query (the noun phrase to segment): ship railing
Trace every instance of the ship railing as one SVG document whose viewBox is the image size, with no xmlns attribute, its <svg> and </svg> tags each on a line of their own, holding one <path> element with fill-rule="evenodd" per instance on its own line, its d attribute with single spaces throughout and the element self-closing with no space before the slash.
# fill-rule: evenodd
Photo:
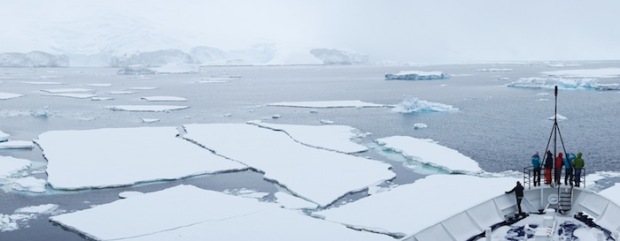
<svg viewBox="0 0 620 241">
<path fill-rule="evenodd" d="M 528 166 L 523 168 L 523 185 L 529 189 L 534 185 L 534 170 L 532 166 Z M 540 185 L 550 185 L 553 187 L 556 187 L 555 170 L 551 168 L 551 180 L 552 178 L 551 184 L 545 184 L 546 169 L 542 168 L 540 172 Z M 580 187 L 586 187 L 586 168 L 582 168 L 580 175 L 580 183 L 581 183 Z M 566 170 L 562 167 L 560 175 L 560 186 L 565 185 L 563 181 L 565 178 Z M 575 185 L 575 169 L 573 169 L 572 177 L 569 185 Z"/>
</svg>

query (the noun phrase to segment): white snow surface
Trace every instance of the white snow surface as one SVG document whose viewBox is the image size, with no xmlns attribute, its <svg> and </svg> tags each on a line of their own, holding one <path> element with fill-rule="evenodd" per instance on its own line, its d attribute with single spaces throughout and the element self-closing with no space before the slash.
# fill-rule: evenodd
<svg viewBox="0 0 620 241">
<path fill-rule="evenodd" d="M 0 178 L 6 178 L 16 173 L 29 168 L 31 164 L 30 160 L 16 158 L 8 156 L 0 156 Z"/>
<path fill-rule="evenodd" d="M 36 85 L 63 85 L 63 83 L 62 82 L 58 82 L 40 81 L 22 81 L 21 83 L 25 84 Z"/>
<path fill-rule="evenodd" d="M 283 207 L 289 209 L 313 209 L 318 208 L 318 205 L 314 203 L 307 201 L 284 192 L 276 192 L 274 195 L 276 199 L 276 202 L 282 206 Z"/>
<path fill-rule="evenodd" d="M 4 132 L 0 130 L 0 142 L 4 142 L 9 140 L 10 136 L 9 134 L 5 133 Z"/>
<path fill-rule="evenodd" d="M 34 147 L 34 145 L 32 141 L 17 141 L 14 140 L 10 141 L 0 142 L 0 150 L 3 149 L 33 149 Z"/>
<path fill-rule="evenodd" d="M 391 237 L 349 229 L 341 225 L 313 218 L 294 211 L 283 209 L 274 204 L 260 202 L 255 199 L 242 198 L 202 189 L 192 186 L 182 185 L 160 191 L 120 200 L 81 211 L 50 217 L 52 221 L 75 230 L 91 238 L 98 240 L 155 241 L 187 241 L 220 240 L 234 241 L 249 240 L 292 240 L 305 241 L 328 240 L 391 241 Z M 153 218 L 154 211 L 157 216 L 167 218 Z"/>
<path fill-rule="evenodd" d="M 83 93 L 57 93 L 55 94 L 49 94 L 46 96 L 51 96 L 64 97 L 80 99 L 85 99 L 92 98 L 96 96 L 95 94 Z"/>
<path fill-rule="evenodd" d="M 150 102 L 165 101 L 173 101 L 180 102 L 187 101 L 187 99 L 182 97 L 170 96 L 146 96 L 141 98 L 143 99 Z"/>
<path fill-rule="evenodd" d="M 95 188 L 130 185 L 140 182 L 176 179 L 200 174 L 221 172 L 244 169 L 244 165 L 227 160 L 182 139 L 175 137 L 178 133 L 176 127 L 142 127 L 140 128 L 126 128 L 56 131 L 51 131 L 41 134 L 36 141 L 41 148 L 48 161 L 47 170 L 49 183 L 56 189 L 74 189 Z"/>
<path fill-rule="evenodd" d="M 615 183 L 614 186 L 610 187 L 599 192 L 600 195 L 607 198 L 608 199 L 619 205 L 620 205 L 620 183 Z"/>
<path fill-rule="evenodd" d="M 143 112 L 166 112 L 176 110 L 180 110 L 189 108 L 189 106 L 167 105 L 119 105 L 115 106 L 107 106 L 105 107 L 114 111 L 122 111 Z"/>
<path fill-rule="evenodd" d="M 376 142 L 385 147 L 396 152 L 400 153 L 407 158 L 426 164 L 438 167 L 445 169 L 449 172 L 462 173 L 478 173 L 482 171 L 477 162 L 455 150 L 438 144 L 434 141 L 429 139 L 420 139 L 408 136 L 393 136 L 391 137 L 377 139 Z"/>
<path fill-rule="evenodd" d="M 264 172 L 264 177 L 269 180 L 274 180 L 296 195 L 312 201 L 322 206 L 326 206 L 348 193 L 362 190 L 373 184 L 381 183 L 394 177 L 395 173 L 389 170 L 390 165 L 377 161 L 336 152 L 309 147 L 294 141 L 284 133 L 246 124 L 229 124 L 192 124 L 184 126 L 187 132 L 185 137 L 202 145 L 218 154 L 255 168 Z"/>
<path fill-rule="evenodd" d="M 85 92 L 90 93 L 96 91 L 92 89 L 82 88 L 62 88 L 60 89 L 42 89 L 41 91 L 53 94 L 60 93 L 83 93 Z"/>
<path fill-rule="evenodd" d="M 24 96 L 20 94 L 10 93 L 0 92 L 0 100 L 6 100 L 19 97 Z"/>
<path fill-rule="evenodd" d="M 459 109 L 449 105 L 421 100 L 417 98 L 410 96 L 405 96 L 403 101 L 394 106 L 392 109 L 393 112 L 404 113 L 415 113 L 436 112 L 455 112 L 459 110 Z"/>
<path fill-rule="evenodd" d="M 42 193 L 46 192 L 46 187 L 47 181 L 44 179 L 39 179 L 32 176 L 24 176 L 26 177 L 8 178 L 7 177 L 6 182 L 2 183 L 6 186 L 2 189 L 23 192 L 27 192 Z"/>
<path fill-rule="evenodd" d="M 318 101 L 296 102 L 283 102 L 271 103 L 267 105 L 270 106 L 291 107 L 312 108 L 351 108 L 374 107 L 383 107 L 386 105 L 379 104 L 369 103 L 358 100 L 343 100 L 339 101 Z"/>
<path fill-rule="evenodd" d="M 55 204 L 44 204 L 42 205 L 25 207 L 15 210 L 15 213 L 26 213 L 45 214 L 52 214 L 57 210 L 59 206 Z"/>
<path fill-rule="evenodd" d="M 314 147 L 346 153 L 355 153 L 367 151 L 367 147 L 354 142 L 350 140 L 359 136 L 355 133 L 360 131 L 352 127 L 339 125 L 322 125 L 318 126 L 300 125 L 277 124 L 267 123 L 258 121 L 248 122 L 262 127 L 278 131 L 282 131 L 286 133 L 295 140 L 303 144 Z"/>
<path fill-rule="evenodd" d="M 545 74 L 551 76 L 556 76 L 572 78 L 611 78 L 620 77 L 620 68 L 600 68 L 598 69 L 581 69 L 563 70 L 543 72 Z"/>
<path fill-rule="evenodd" d="M 507 85 L 509 87 L 527 88 L 542 89 L 554 89 L 556 85 L 560 89 L 571 90 L 569 89 L 590 90 L 597 90 L 601 91 L 608 90 L 616 90 L 620 89 L 620 84 L 600 84 L 597 79 L 590 79 L 586 78 L 580 79 L 572 79 L 553 77 L 546 78 L 536 77 L 532 77 L 530 78 L 522 78 L 516 81 L 512 82 Z"/>
<path fill-rule="evenodd" d="M 318 216 L 325 217 L 326 220 L 345 224 L 355 227 L 376 231 L 382 233 L 402 234 L 409 236 L 465 210 L 504 193 L 515 185 L 519 178 L 484 178 L 466 175 L 430 175 L 411 184 L 401 185 L 390 190 L 373 195 L 342 206 L 313 213 Z"/>
</svg>

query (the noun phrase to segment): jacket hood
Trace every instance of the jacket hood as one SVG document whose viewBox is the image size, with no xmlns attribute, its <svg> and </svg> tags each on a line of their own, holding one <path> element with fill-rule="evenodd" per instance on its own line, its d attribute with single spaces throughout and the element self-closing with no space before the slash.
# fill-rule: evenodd
<svg viewBox="0 0 620 241">
<path fill-rule="evenodd" d="M 563 153 L 560 152 L 558 155 L 558 157 L 561 157 L 559 158 L 563 157 Z"/>
<path fill-rule="evenodd" d="M 577 155 L 577 158 L 581 158 L 582 157 L 582 153 L 580 151 Z"/>
</svg>

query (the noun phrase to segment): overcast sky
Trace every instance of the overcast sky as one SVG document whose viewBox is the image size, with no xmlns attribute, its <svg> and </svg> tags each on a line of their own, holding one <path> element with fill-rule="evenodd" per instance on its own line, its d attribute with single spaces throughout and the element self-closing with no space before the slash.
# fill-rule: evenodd
<svg viewBox="0 0 620 241">
<path fill-rule="evenodd" d="M 0 0 L 0 32 L 1 36 L 0 51 L 17 51 L 24 52 L 29 50 L 94 52 L 101 48 L 123 48 L 119 42 L 128 42 L 132 38 L 140 38 L 135 46 L 123 47 L 130 49 L 148 45 L 146 39 L 153 39 L 152 46 L 164 46 L 186 48 L 197 45 L 211 46 L 226 49 L 238 49 L 261 43 L 275 44 L 283 49 L 306 49 L 318 47 L 345 49 L 370 55 L 374 61 L 387 60 L 421 62 L 499 61 L 508 60 L 573 60 L 620 59 L 620 0 L 371 0 L 133 0 L 108 0 L 104 1 L 78 0 L 37 1 L 33 0 Z M 141 32 L 133 37 L 132 32 Z"/>
</svg>

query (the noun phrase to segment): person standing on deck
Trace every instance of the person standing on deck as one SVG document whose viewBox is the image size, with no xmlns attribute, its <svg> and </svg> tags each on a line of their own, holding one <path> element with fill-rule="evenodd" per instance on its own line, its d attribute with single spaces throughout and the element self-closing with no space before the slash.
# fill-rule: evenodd
<svg viewBox="0 0 620 241">
<path fill-rule="evenodd" d="M 533 171 L 533 182 L 535 187 L 540 185 L 541 165 L 541 161 L 538 152 L 537 152 L 532 156 L 531 163 L 532 161 Z"/>
<path fill-rule="evenodd" d="M 563 163 L 564 162 L 563 153 L 560 152 L 556 158 L 555 163 L 555 179 L 554 177 L 555 182 L 558 186 L 561 185 L 561 175 Z"/>
<path fill-rule="evenodd" d="M 575 155 L 572 153 L 568 154 L 567 152 L 565 159 L 564 158 L 565 176 L 564 181 L 565 185 L 568 185 L 573 186 L 573 160 L 575 159 Z"/>
<path fill-rule="evenodd" d="M 519 216 L 520 215 L 523 213 L 521 208 L 521 204 L 524 194 L 524 188 L 518 180 L 516 184 L 516 185 L 512 190 L 504 192 L 507 194 L 511 194 L 509 193 L 515 192 L 516 199 L 518 211 Z"/>
<path fill-rule="evenodd" d="M 551 173 L 553 168 L 553 154 L 549 151 L 547 151 L 545 160 L 544 165 L 545 171 L 544 176 L 545 174 L 545 184 L 550 185 L 552 184 L 552 177 Z"/>
<path fill-rule="evenodd" d="M 577 156 L 574 160 L 573 162 L 573 166 L 575 173 L 575 184 L 578 188 L 580 186 L 580 182 L 581 174 L 582 170 L 585 165 L 585 163 L 583 159 L 582 158 L 582 153 L 580 152 L 578 152 Z"/>
</svg>

